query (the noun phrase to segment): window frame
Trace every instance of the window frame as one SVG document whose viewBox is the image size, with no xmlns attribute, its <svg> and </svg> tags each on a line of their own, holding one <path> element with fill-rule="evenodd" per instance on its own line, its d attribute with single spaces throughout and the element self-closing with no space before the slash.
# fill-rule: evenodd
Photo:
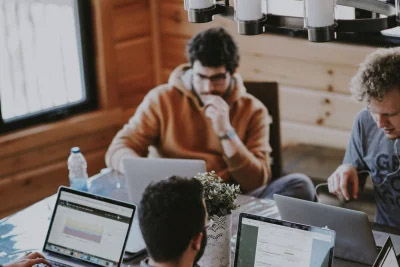
<svg viewBox="0 0 400 267">
<path fill-rule="evenodd" d="M 86 99 L 78 103 L 64 106 L 35 114 L 28 115 L 5 122 L 2 117 L 1 104 L 1 96 L 0 99 L 0 134 L 2 134 L 27 127 L 61 120 L 80 113 L 85 113 L 97 109 L 98 105 L 98 93 L 96 79 L 95 59 L 94 32 L 91 5 L 90 0 L 74 0 L 75 12 L 79 21 L 79 25 L 75 25 L 80 34 L 80 44 L 78 44 L 78 48 L 81 52 L 82 60 L 81 60 L 84 79 L 84 84 L 86 92 Z"/>
</svg>

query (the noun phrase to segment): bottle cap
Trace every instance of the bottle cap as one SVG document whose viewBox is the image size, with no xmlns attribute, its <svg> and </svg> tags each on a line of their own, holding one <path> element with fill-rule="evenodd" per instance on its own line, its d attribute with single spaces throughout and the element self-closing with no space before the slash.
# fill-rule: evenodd
<svg viewBox="0 0 400 267">
<path fill-rule="evenodd" d="M 80 148 L 78 147 L 72 147 L 71 149 L 71 153 L 80 153 Z"/>
</svg>

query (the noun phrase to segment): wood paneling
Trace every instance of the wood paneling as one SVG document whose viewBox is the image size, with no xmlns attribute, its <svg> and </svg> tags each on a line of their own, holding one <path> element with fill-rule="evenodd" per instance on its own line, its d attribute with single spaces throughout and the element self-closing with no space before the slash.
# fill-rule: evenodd
<svg viewBox="0 0 400 267">
<path fill-rule="evenodd" d="M 346 146 L 353 117 L 360 107 L 349 99 L 348 84 L 358 65 L 366 55 L 376 49 L 370 47 L 335 43 L 315 44 L 305 40 L 269 34 L 254 36 L 241 36 L 236 33 L 236 23 L 222 18 L 216 18 L 214 22 L 203 24 L 188 24 L 182 0 L 92 0 L 93 15 L 95 27 L 96 59 L 96 66 L 100 111 L 81 115 L 60 122 L 48 124 L 0 136 L 0 203 L 5 203 L 0 208 L 0 216 L 25 206 L 55 192 L 59 184 L 68 184 L 66 162 L 70 146 L 80 145 L 88 161 L 89 175 L 96 173 L 104 166 L 104 154 L 114 133 L 129 119 L 147 92 L 157 84 L 167 81 L 170 73 L 177 65 L 186 62 L 185 49 L 187 42 L 192 35 L 207 28 L 221 26 L 231 33 L 239 45 L 241 57 L 241 65 L 239 70 L 245 80 L 264 81 L 277 81 L 280 86 L 281 131 L 284 145 L 294 142 L 340 147 Z"/>
<path fill-rule="evenodd" d="M 74 136 L 87 135 L 91 133 L 102 129 L 116 126 L 121 124 L 120 116 L 121 112 L 119 108 L 113 110 L 101 111 L 83 115 L 76 116 L 69 119 L 58 122 L 23 130 L 9 134 L 0 137 L 0 142 L 1 146 L 0 153 L 0 158 L 6 157 L 12 155 L 24 153 L 25 151 L 34 149 L 38 147 L 45 146 L 50 142 L 57 142 L 74 137 Z"/>
<path fill-rule="evenodd" d="M 341 130 L 349 131 L 352 126 L 354 118 L 358 112 L 362 109 L 362 105 L 354 102 L 348 95 L 338 94 L 339 93 L 320 92 L 302 88 L 294 88 L 281 86 L 279 90 L 280 96 L 280 104 L 279 102 L 281 117 L 284 121 L 296 122 L 309 125 L 323 126 Z"/>
<path fill-rule="evenodd" d="M 161 38 L 159 37 L 161 36 L 160 29 L 160 22 L 159 15 L 160 17 L 159 2 L 158 0 L 149 0 L 150 2 L 150 12 L 152 21 L 151 28 L 152 46 L 153 58 L 154 78 L 155 84 L 160 84 L 161 82 L 162 76 L 161 72 L 162 66 L 161 56 L 162 52 Z"/>
<path fill-rule="evenodd" d="M 334 64 L 322 62 L 315 63 L 296 59 L 292 59 L 276 56 L 272 56 L 253 54 L 241 54 L 241 64 L 239 70 L 245 80 L 256 81 L 263 81 L 268 80 L 273 81 L 277 81 L 281 84 L 294 87 L 312 89 L 330 92 L 339 92 L 345 94 L 350 94 L 348 87 L 350 79 L 356 73 L 356 68 L 348 65 Z"/>
<path fill-rule="evenodd" d="M 0 181 L 0 203 L 3 203 L 0 207 L 0 218 L 8 215 L 30 204 L 40 200 L 47 196 L 55 193 L 60 185 L 69 185 L 68 176 L 67 163 L 65 159 L 56 163 L 52 164 L 12 176 L 9 177 Z M 88 163 L 88 171 L 89 175 L 93 175 L 99 172 L 100 169 L 104 167 L 104 159 L 105 149 L 84 153 Z"/>
<path fill-rule="evenodd" d="M 115 47 L 116 58 L 116 62 L 118 73 L 118 80 L 119 82 L 130 79 L 130 77 L 139 75 L 143 73 L 152 69 L 152 56 L 151 41 L 150 37 L 146 36 L 146 37 L 135 39 L 128 41 L 117 43 Z"/>
<path fill-rule="evenodd" d="M 70 153 L 70 147 L 79 146 L 83 154 L 87 151 L 102 149 L 108 144 L 109 144 L 116 133 L 118 126 L 87 134 L 75 136 L 73 138 L 65 139 L 61 141 L 55 142 L 51 140 L 45 145 L 28 151 L 4 158 L 0 158 L 0 176 L 0 180 L 5 178 L 13 174 L 31 169 L 36 167 L 48 165 L 58 161 L 66 161 Z"/>
<path fill-rule="evenodd" d="M 91 0 L 93 14 L 98 94 L 100 111 L 79 115 L 69 119 L 30 128 L 0 136 L 0 204 L 0 217 L 15 211 L 56 192 L 59 185 L 68 185 L 67 160 L 71 146 L 80 146 L 88 162 L 88 175 L 93 175 L 99 172 L 101 168 L 105 167 L 104 156 L 107 148 L 115 134 L 132 114 L 144 96 L 155 84 L 155 62 L 153 46 L 157 37 L 152 31 L 159 28 L 152 26 L 152 20 L 158 13 L 157 1 L 141 0 Z M 162 58 L 158 55 L 159 63 Z"/>
<path fill-rule="evenodd" d="M 63 121 L 21 131 L 0 137 L 0 143 L 2 147 L 0 151 L 0 192 L 0 218 L 9 214 L 45 197 L 55 193 L 60 185 L 69 185 L 68 177 L 67 160 L 71 146 L 80 146 L 88 164 L 88 172 L 89 176 L 96 174 L 105 167 L 104 156 L 109 143 L 121 126 L 122 113 L 120 109 L 113 110 L 104 111 L 81 115 Z"/>
<path fill-rule="evenodd" d="M 112 34 L 112 13 L 110 12 L 112 9 L 112 0 L 94 0 L 96 1 L 91 1 L 93 17 L 96 62 L 96 73 L 98 92 L 99 105 L 101 109 L 112 108 L 118 106 L 118 93 L 114 90 L 109 90 L 109 88 L 116 88 L 116 68 L 114 56 L 114 42 Z"/>
<path fill-rule="evenodd" d="M 132 75 L 126 76 L 128 77 L 123 80 L 119 81 L 118 88 L 119 88 L 119 92 L 120 94 L 127 93 L 131 93 L 137 91 L 141 92 L 146 91 L 148 91 L 154 87 L 154 83 L 153 78 L 154 75 L 153 68 L 150 69 L 145 71 L 145 70 L 141 73 L 137 75 Z"/>
<path fill-rule="evenodd" d="M 115 7 L 113 17 L 114 17 L 113 32 L 115 42 L 119 42 L 149 35 L 151 27 L 149 1 L 136 1 L 129 5 L 120 7 Z"/>
<path fill-rule="evenodd" d="M 163 68 L 166 68 L 173 69 L 178 65 L 187 62 L 187 60 L 185 54 L 186 45 L 189 39 L 185 37 L 180 37 L 168 35 L 162 35 L 162 43 L 168 46 L 169 48 L 170 49 L 163 50 L 162 56 Z"/>
<path fill-rule="evenodd" d="M 281 129 L 282 139 L 286 142 L 282 145 L 285 146 L 294 145 L 300 143 L 304 144 L 317 145 L 325 147 L 342 148 L 346 147 L 350 136 L 350 132 L 333 128 L 305 124 L 283 120 L 281 123 Z"/>
</svg>

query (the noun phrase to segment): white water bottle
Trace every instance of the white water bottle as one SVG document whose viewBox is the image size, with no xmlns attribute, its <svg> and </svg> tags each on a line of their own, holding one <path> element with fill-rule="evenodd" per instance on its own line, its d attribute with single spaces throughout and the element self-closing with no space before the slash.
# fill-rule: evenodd
<svg viewBox="0 0 400 267">
<path fill-rule="evenodd" d="M 87 163 L 82 153 L 81 152 L 79 147 L 72 147 L 70 155 L 68 159 L 68 164 L 69 174 L 70 186 L 71 188 L 83 191 L 88 191 L 88 184 Z"/>
</svg>

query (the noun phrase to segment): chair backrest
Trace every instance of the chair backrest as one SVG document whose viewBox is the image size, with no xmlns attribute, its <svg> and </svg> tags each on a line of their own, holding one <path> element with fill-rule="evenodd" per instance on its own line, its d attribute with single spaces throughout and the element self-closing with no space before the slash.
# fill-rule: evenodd
<svg viewBox="0 0 400 267">
<path fill-rule="evenodd" d="M 245 82 L 244 84 L 246 88 L 248 93 L 254 96 L 262 102 L 267 108 L 272 119 L 272 123 L 270 129 L 270 144 L 272 148 L 272 154 L 271 152 L 272 162 L 271 168 L 272 174 L 272 180 L 280 177 L 282 172 L 281 145 L 280 124 L 279 103 L 278 84 L 275 82 Z"/>
</svg>

